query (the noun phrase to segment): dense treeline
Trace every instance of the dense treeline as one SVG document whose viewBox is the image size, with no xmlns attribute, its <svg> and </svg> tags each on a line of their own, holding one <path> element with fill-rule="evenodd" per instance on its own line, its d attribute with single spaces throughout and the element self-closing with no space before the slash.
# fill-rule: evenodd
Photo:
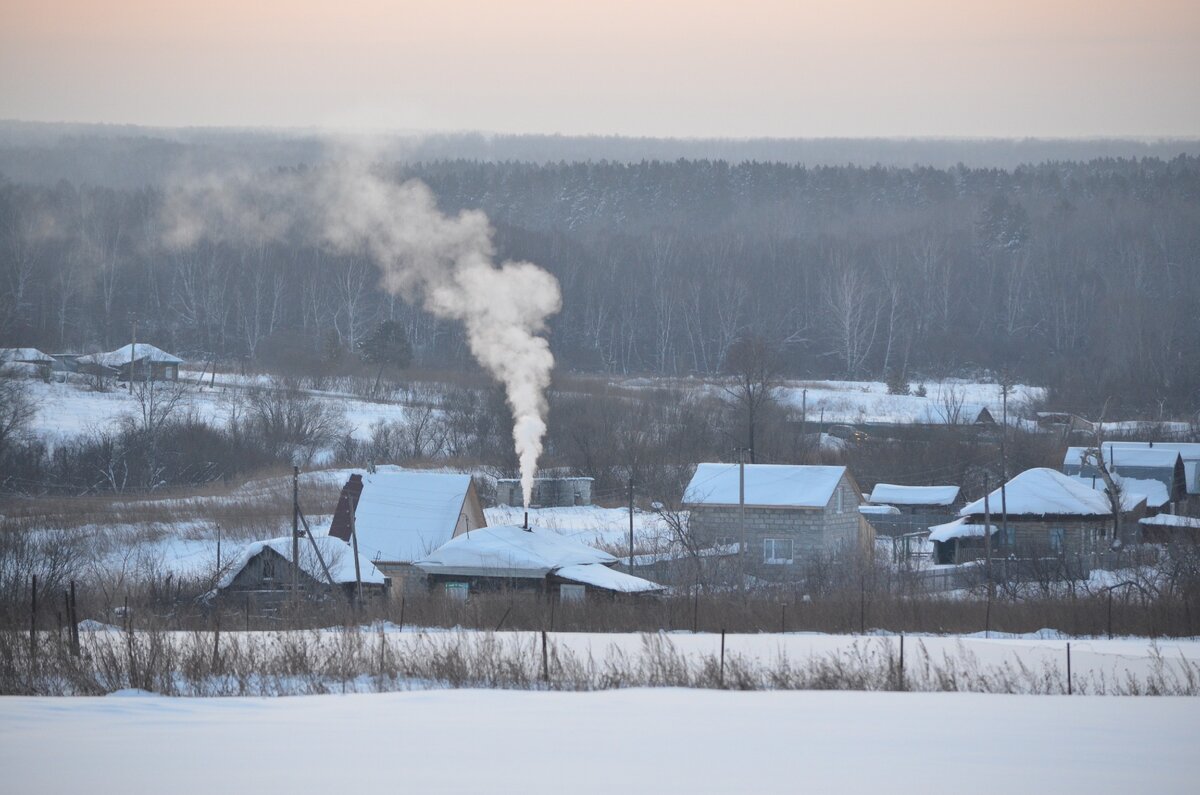
<svg viewBox="0 0 1200 795">
<path fill-rule="evenodd" d="M 1155 159 L 1051 163 L 1014 169 L 807 167 L 777 163 L 706 161 L 529 164 L 455 160 L 392 167 L 396 178 L 420 177 L 434 189 L 445 211 L 481 207 L 492 219 L 501 256 L 538 262 L 560 278 L 564 309 L 552 324 L 552 344 L 562 366 L 579 371 L 679 374 L 720 372 L 733 341 L 752 333 L 780 349 L 785 371 L 794 375 L 879 377 L 898 372 L 912 378 L 990 370 L 1053 386 L 1057 405 L 1093 413 L 1107 397 L 1128 412 L 1189 414 L 1200 404 L 1200 157 L 1183 156 L 1167 161 Z M 278 363 L 330 359 L 353 349 L 385 318 L 404 325 L 418 364 L 441 367 L 469 361 L 460 332 L 378 290 L 375 269 L 366 259 L 339 256 L 301 243 L 203 241 L 182 252 L 163 245 L 162 190 L 82 186 L 63 181 L 53 186 L 0 182 L 0 344 L 76 350 L 116 347 L 128 340 L 131 320 L 139 321 L 139 337 L 186 355 Z"/>
</svg>

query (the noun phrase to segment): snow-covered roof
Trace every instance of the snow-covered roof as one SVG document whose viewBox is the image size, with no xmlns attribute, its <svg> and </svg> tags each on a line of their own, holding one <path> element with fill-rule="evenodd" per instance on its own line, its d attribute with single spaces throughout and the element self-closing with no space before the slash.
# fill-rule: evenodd
<svg viewBox="0 0 1200 795">
<path fill-rule="evenodd" d="M 1147 526 L 1158 527 L 1170 527 L 1200 530 L 1200 518 L 1161 513 L 1154 516 L 1144 518 L 1139 520 L 1139 524 Z"/>
<path fill-rule="evenodd" d="M 52 364 L 55 360 L 50 356 L 35 348 L 25 347 L 17 347 L 15 348 L 0 348 L 0 363 L 15 362 L 40 363 L 45 363 Z"/>
<path fill-rule="evenodd" d="M 604 565 L 595 563 L 565 566 L 554 571 L 554 575 L 563 579 L 610 591 L 621 593 L 639 593 L 661 591 L 666 588 L 656 583 L 612 569 Z"/>
<path fill-rule="evenodd" d="M 1055 515 L 1110 516 L 1111 510 L 1107 496 L 1079 480 L 1048 468 L 1034 468 L 1016 475 L 1005 486 L 1005 500 L 1008 515 Z M 985 514 L 985 504 L 982 498 L 962 508 L 959 516 L 976 516 Z M 989 495 L 990 507 L 993 516 L 998 516 L 1002 510 L 1001 489 L 997 488 Z M 1127 493 L 1125 501 L 1125 510 L 1135 507 Z"/>
<path fill-rule="evenodd" d="M 584 564 L 610 564 L 618 562 L 614 556 L 553 532 L 535 529 L 530 530 L 510 525 L 498 525 L 474 530 L 455 537 L 427 556 L 415 562 L 417 567 L 428 573 L 528 578 L 541 578 L 561 567 Z"/>
<path fill-rule="evenodd" d="M 880 483 L 876 484 L 868 500 L 873 503 L 900 505 L 932 505 L 947 506 L 953 504 L 958 497 L 959 491 L 959 486 L 911 486 Z"/>
<path fill-rule="evenodd" d="M 745 504 L 750 506 L 775 507 L 822 508 L 828 504 L 839 482 L 846 473 L 844 466 L 811 466 L 747 464 L 745 468 Z M 701 463 L 684 493 L 684 503 L 692 505 L 739 505 L 739 464 Z"/>
<path fill-rule="evenodd" d="M 462 517 L 465 499 L 471 484 L 471 476 L 467 474 L 406 470 L 395 467 L 381 467 L 374 473 L 362 473 L 363 488 L 355 512 L 355 525 L 360 553 L 374 560 L 393 562 L 411 562 L 422 558 L 452 539 Z"/>
<path fill-rule="evenodd" d="M 1103 455 L 1108 466 L 1119 471 L 1122 466 L 1145 468 L 1173 468 L 1180 457 L 1179 452 L 1157 446 L 1153 447 L 1139 447 L 1121 448 L 1105 443 L 1103 447 Z M 1094 450 L 1094 447 L 1069 447 L 1064 455 L 1063 466 L 1082 466 L 1082 456 L 1089 450 Z M 1093 462 L 1088 462 L 1087 466 L 1094 466 Z"/>
<path fill-rule="evenodd" d="M 995 525 L 971 524 L 963 517 L 950 522 L 930 527 L 929 540 L 935 542 L 945 542 L 956 538 L 983 537 L 985 527 L 990 527 L 990 534 L 994 534 L 1000 529 Z"/>
<path fill-rule="evenodd" d="M 327 536 L 314 536 L 315 541 L 334 581 L 338 583 L 350 583 L 357 582 L 352 548 L 340 539 Z M 251 543 L 242 548 L 236 561 L 225 573 L 217 585 L 218 590 L 227 588 L 250 561 L 268 547 L 290 561 L 292 553 L 292 538 L 290 535 Z M 320 582 L 328 582 L 319 558 L 315 553 L 308 538 L 300 538 L 299 563 L 301 570 Z M 359 560 L 362 582 L 370 584 L 384 584 L 384 577 L 360 551 Z"/>
<path fill-rule="evenodd" d="M 1113 475 L 1114 481 L 1118 483 L 1123 492 L 1123 501 L 1129 505 L 1136 505 L 1143 497 L 1148 507 L 1160 508 L 1171 502 L 1167 487 L 1163 482 L 1152 479 L 1144 479 L 1124 477 L 1117 473 Z M 1105 482 L 1099 477 L 1085 476 L 1081 475 L 1077 478 L 1086 485 L 1100 492 L 1104 492 L 1106 488 Z"/>
<path fill-rule="evenodd" d="M 1119 461 L 1125 450 L 1145 449 L 1162 450 L 1175 450 L 1185 461 L 1200 461 L 1200 442 L 1164 442 L 1128 441 L 1104 441 L 1104 447 L 1106 451 L 1110 448 L 1115 449 Z"/>
<path fill-rule="evenodd" d="M 866 515 L 897 515 L 901 513 L 899 509 L 891 505 L 868 505 L 864 504 L 858 506 L 859 513 Z"/>
<path fill-rule="evenodd" d="M 98 364 L 109 367 L 119 367 L 134 361 L 149 360 L 147 361 L 169 364 L 182 364 L 183 360 L 156 347 L 145 343 L 138 343 L 134 345 L 127 345 L 110 352 L 93 354 L 79 357 L 78 361 L 82 363 Z"/>
</svg>

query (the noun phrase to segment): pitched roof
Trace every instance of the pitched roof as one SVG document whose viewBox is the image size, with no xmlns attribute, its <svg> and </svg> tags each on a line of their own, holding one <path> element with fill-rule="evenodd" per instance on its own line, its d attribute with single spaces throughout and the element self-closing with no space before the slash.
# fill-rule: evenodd
<svg viewBox="0 0 1200 795">
<path fill-rule="evenodd" d="M 531 530 L 509 525 L 499 525 L 473 530 L 452 539 L 414 565 L 428 573 L 525 578 L 542 578 L 561 567 L 588 564 L 610 564 L 618 561 L 614 556 L 553 532 L 535 529 Z"/>
<path fill-rule="evenodd" d="M 958 498 L 959 486 L 913 486 L 897 485 L 880 483 L 875 485 L 869 498 L 870 502 L 880 504 L 903 505 L 935 505 L 944 506 L 951 505 Z"/>
<path fill-rule="evenodd" d="M 1079 480 L 1048 468 L 1035 468 L 1023 472 L 1010 479 L 1005 487 L 1005 499 L 1008 515 L 1054 515 L 1111 516 L 1111 510 L 1107 496 Z M 959 516 L 978 516 L 985 514 L 985 504 L 982 498 L 962 508 Z M 998 488 L 989 494 L 990 508 L 993 516 L 998 516 L 1002 510 L 1001 489 Z M 1132 507 L 1127 494 L 1126 511 Z"/>
<path fill-rule="evenodd" d="M 813 466 L 746 464 L 745 469 L 745 505 L 761 507 L 783 507 L 822 508 L 828 504 L 838 484 L 847 471 L 845 466 Z M 684 493 L 683 503 L 693 505 L 719 505 L 726 506 L 739 504 L 739 464 L 701 463 Z"/>
<path fill-rule="evenodd" d="M 138 343 L 134 345 L 126 345 L 113 351 L 88 355 L 79 357 L 78 361 L 82 363 L 95 364 L 111 367 L 119 367 L 134 361 L 148 360 L 152 362 L 171 364 L 182 364 L 183 360 L 156 347 L 145 343 Z"/>
<path fill-rule="evenodd" d="M 314 540 L 336 584 L 357 582 L 353 554 L 350 546 L 340 539 L 328 536 L 315 536 Z M 292 538 L 291 535 L 249 543 L 242 548 L 236 561 L 225 573 L 217 585 L 218 590 L 227 588 L 250 561 L 268 547 L 290 561 L 292 553 Z M 308 538 L 300 538 L 299 563 L 301 570 L 321 583 L 328 582 L 321 561 L 315 553 Z M 369 584 L 384 584 L 384 577 L 360 551 L 359 565 L 362 581 Z"/>
<path fill-rule="evenodd" d="M 1118 470 L 1123 466 L 1145 468 L 1159 468 L 1172 469 L 1180 458 L 1178 451 L 1160 447 L 1133 447 L 1125 448 L 1113 446 L 1106 442 L 1103 446 L 1103 454 L 1108 467 Z M 1095 446 L 1087 447 L 1068 447 L 1063 460 L 1063 466 L 1095 466 L 1091 461 L 1084 465 L 1081 457 L 1089 450 L 1094 450 Z"/>
<path fill-rule="evenodd" d="M 0 362 L 54 363 L 54 358 L 35 348 L 25 347 L 17 347 L 15 348 L 0 348 Z"/>
<path fill-rule="evenodd" d="M 421 559 L 450 540 L 458 527 L 471 481 L 469 474 L 409 470 L 389 466 L 380 468 L 374 473 L 361 473 L 362 487 L 355 513 L 355 525 L 360 553 L 374 560 L 393 562 L 411 562 Z"/>
</svg>

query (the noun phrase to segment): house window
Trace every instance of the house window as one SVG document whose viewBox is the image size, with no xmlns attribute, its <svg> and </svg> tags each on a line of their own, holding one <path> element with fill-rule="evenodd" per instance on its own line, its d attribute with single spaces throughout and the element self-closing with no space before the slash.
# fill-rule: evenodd
<svg viewBox="0 0 1200 795">
<path fill-rule="evenodd" d="M 733 537 L 726 536 L 722 536 L 716 538 L 714 543 L 716 547 L 733 547 L 737 542 Z"/>
<path fill-rule="evenodd" d="M 464 582 L 446 582 L 444 585 L 444 593 L 450 600 L 463 602 L 467 601 L 469 594 L 469 584 Z"/>
<path fill-rule="evenodd" d="M 261 560 L 261 565 L 262 579 L 265 581 L 273 580 L 275 576 L 275 562 L 269 555 L 264 554 Z"/>
<path fill-rule="evenodd" d="M 1050 531 L 1049 540 L 1050 546 L 1053 551 L 1060 552 L 1063 550 L 1065 538 L 1065 528 L 1052 528 Z"/>
<path fill-rule="evenodd" d="M 793 562 L 793 544 L 791 539 L 764 539 L 764 563 L 773 565 L 790 564 Z"/>
<path fill-rule="evenodd" d="M 563 603 L 578 603 L 583 602 L 585 598 L 586 588 L 584 585 L 563 583 L 560 587 L 560 601 Z"/>
<path fill-rule="evenodd" d="M 836 512 L 840 514 L 843 512 L 843 490 L 839 487 L 836 492 Z"/>
<path fill-rule="evenodd" d="M 1015 528 L 1011 526 L 1004 529 L 1003 542 L 1005 548 L 1010 549 L 1015 548 L 1016 542 L 1016 537 Z"/>
</svg>

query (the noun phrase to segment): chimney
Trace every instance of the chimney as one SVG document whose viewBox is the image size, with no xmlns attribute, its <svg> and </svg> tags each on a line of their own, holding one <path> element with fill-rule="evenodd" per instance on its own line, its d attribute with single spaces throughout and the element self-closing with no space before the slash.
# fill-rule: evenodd
<svg viewBox="0 0 1200 795">
<path fill-rule="evenodd" d="M 528 511 L 524 511 L 524 519 L 523 530 L 530 531 L 528 519 Z"/>
<path fill-rule="evenodd" d="M 351 539 L 352 522 L 351 517 L 351 512 L 358 503 L 363 489 L 362 475 L 358 474 L 351 474 L 340 495 L 331 526 L 328 535 L 340 538 L 348 543 Z"/>
</svg>

